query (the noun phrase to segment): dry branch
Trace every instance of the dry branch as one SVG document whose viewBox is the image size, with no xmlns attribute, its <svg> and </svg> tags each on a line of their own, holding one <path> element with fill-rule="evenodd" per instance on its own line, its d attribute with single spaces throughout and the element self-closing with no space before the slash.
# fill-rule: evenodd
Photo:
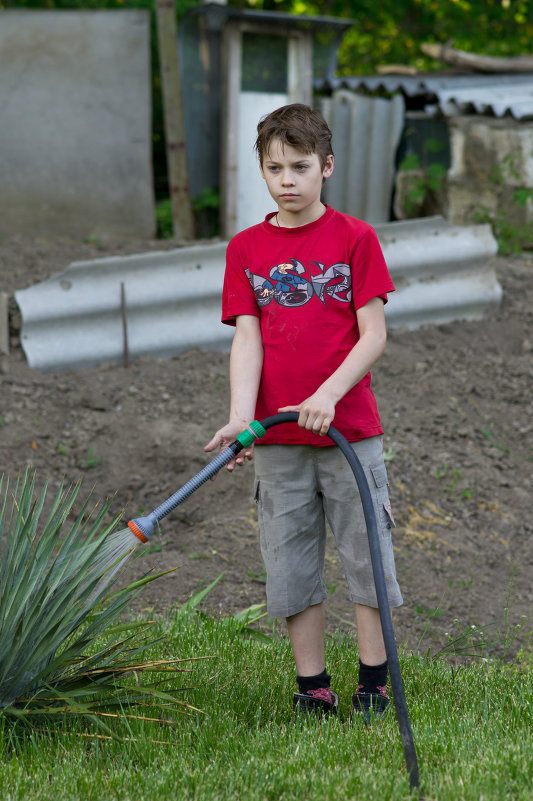
<svg viewBox="0 0 533 801">
<path fill-rule="evenodd" d="M 448 44 L 425 43 L 420 46 L 425 55 L 437 59 L 454 66 L 471 69 L 479 72 L 490 73 L 507 73 L 511 72 L 522 73 L 533 72 L 533 55 L 526 55 L 506 58 L 481 55 L 453 48 Z"/>
<path fill-rule="evenodd" d="M 377 67 L 377 71 L 379 75 L 417 75 L 418 71 L 416 67 L 405 65 L 389 64 L 391 65 L 382 65 Z"/>
</svg>

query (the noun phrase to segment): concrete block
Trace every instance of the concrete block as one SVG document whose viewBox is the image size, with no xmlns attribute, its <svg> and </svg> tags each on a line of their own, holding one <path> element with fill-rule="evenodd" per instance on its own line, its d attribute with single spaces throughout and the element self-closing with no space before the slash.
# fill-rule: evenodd
<svg viewBox="0 0 533 801">
<path fill-rule="evenodd" d="M 64 235 L 76 238 L 137 235 L 150 237 L 155 231 L 151 162 L 150 12 L 146 10 L 94 11 L 2 11 L 0 23 L 0 98 L 1 120 L 0 153 L 0 234 Z"/>
<path fill-rule="evenodd" d="M 498 118 L 478 116 L 455 116 L 449 120 L 452 161 L 447 177 L 446 217 L 453 223 L 462 224 L 476 220 L 483 211 L 493 215 L 503 216 L 509 225 L 519 227 L 533 225 L 533 212 L 530 200 L 524 204 L 518 202 L 516 193 L 522 190 L 533 190 L 533 122 L 520 122 L 507 118 Z"/>
</svg>

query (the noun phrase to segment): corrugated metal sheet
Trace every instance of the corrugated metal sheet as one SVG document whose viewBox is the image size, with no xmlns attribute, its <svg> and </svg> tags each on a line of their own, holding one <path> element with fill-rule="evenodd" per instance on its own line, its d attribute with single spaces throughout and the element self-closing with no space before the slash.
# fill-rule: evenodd
<svg viewBox="0 0 533 801">
<path fill-rule="evenodd" d="M 499 118 L 509 114 L 516 120 L 524 120 L 533 119 L 533 78 L 527 91 L 525 86 L 512 84 L 495 87 L 477 87 L 474 92 L 471 88 L 439 90 L 437 109 L 446 116 L 452 116 L 463 113 L 489 114 Z"/>
<path fill-rule="evenodd" d="M 94 366 L 104 362 L 122 363 L 124 356 L 121 289 L 124 285 L 128 346 L 132 358 L 142 355 L 168 357 L 192 347 L 216 348 L 228 346 L 232 335 L 231 329 L 220 322 L 220 301 L 224 271 L 226 242 L 212 245 L 194 246 L 170 251 L 73 263 L 63 272 L 41 283 L 14 293 L 22 314 L 21 342 L 30 366 L 42 370 L 58 370 L 74 367 Z"/>
<path fill-rule="evenodd" d="M 391 200 L 395 169 L 394 161 L 404 122 L 404 98 L 397 94 L 391 100 L 367 97 L 343 90 L 334 93 L 332 98 L 322 98 L 321 109 L 323 114 L 333 132 L 332 144 L 336 160 L 334 173 L 324 186 L 324 198 L 335 208 L 372 224 L 389 221 Z"/>
<path fill-rule="evenodd" d="M 396 289 L 385 308 L 389 327 L 415 329 L 425 325 L 441 324 L 459 320 L 479 320 L 490 310 L 501 303 L 502 293 L 491 259 L 497 253 L 497 244 L 489 225 L 456 226 L 438 216 L 375 226 Z"/>
<path fill-rule="evenodd" d="M 499 117 L 509 115 L 518 120 L 533 119 L 533 74 L 504 74 L 438 75 L 427 74 L 411 76 L 388 75 L 384 76 L 348 76 L 315 82 L 315 88 L 322 91 L 335 91 L 341 89 L 357 90 L 362 88 L 371 92 L 381 90 L 391 93 L 401 92 L 408 98 L 419 97 L 425 99 L 429 114 L 437 110 L 446 115 L 469 112 L 487 114 Z"/>
<path fill-rule="evenodd" d="M 75 263 L 55 277 L 14 294 L 22 315 L 22 344 L 31 367 L 51 371 L 109 363 L 122 363 L 124 348 L 121 307 L 121 284 L 125 290 L 129 348 L 132 359 L 140 355 L 167 357 L 194 347 L 228 349 L 233 329 L 220 323 L 220 304 L 226 242 L 169 251 Z M 480 319 L 491 307 L 499 304 L 502 292 L 490 261 L 497 247 L 489 226 L 453 226 L 439 217 L 375 226 L 396 288 L 386 307 L 389 326 L 411 328 L 463 319 Z"/>
</svg>

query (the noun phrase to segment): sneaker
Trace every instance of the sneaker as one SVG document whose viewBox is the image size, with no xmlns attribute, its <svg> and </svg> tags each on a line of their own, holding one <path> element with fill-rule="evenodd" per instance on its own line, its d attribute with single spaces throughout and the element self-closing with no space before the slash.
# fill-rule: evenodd
<svg viewBox="0 0 533 801">
<path fill-rule="evenodd" d="M 361 692 L 357 691 L 352 697 L 353 718 L 360 717 L 366 724 L 370 724 L 375 720 L 385 715 L 390 704 L 390 699 L 386 692 L 384 687 L 378 687 L 379 694 Z"/>
<path fill-rule="evenodd" d="M 329 716 L 331 714 L 337 714 L 339 699 L 337 694 L 328 688 L 322 688 L 315 690 L 311 690 L 304 694 L 294 693 L 293 698 L 294 722 L 308 718 L 321 718 Z"/>
</svg>

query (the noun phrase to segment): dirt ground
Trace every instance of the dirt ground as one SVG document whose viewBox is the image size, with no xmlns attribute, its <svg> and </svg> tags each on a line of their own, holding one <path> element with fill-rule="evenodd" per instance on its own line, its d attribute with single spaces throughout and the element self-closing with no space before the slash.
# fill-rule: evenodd
<svg viewBox="0 0 533 801">
<path fill-rule="evenodd" d="M 372 374 L 384 427 L 392 500 L 397 526 L 394 532 L 397 571 L 406 604 L 392 615 L 398 644 L 419 652 L 436 651 L 475 625 L 485 625 L 491 655 L 528 641 L 533 594 L 531 501 L 533 450 L 533 257 L 496 258 L 495 267 L 505 292 L 501 309 L 481 322 L 464 322 L 411 332 L 390 332 L 386 353 Z M 40 481 L 48 479 L 52 487 L 82 478 L 84 498 L 93 487 L 97 499 L 114 496 L 113 511 L 123 511 L 124 521 L 153 509 L 209 461 L 202 447 L 225 420 L 228 406 L 227 354 L 194 350 L 168 360 L 142 359 L 127 367 L 108 366 L 46 375 L 28 367 L 19 341 L 20 319 L 12 293 L 63 270 L 71 261 L 174 247 L 174 242 L 87 243 L 38 240 L 29 242 L 13 238 L 0 241 L 0 290 L 10 295 L 11 353 L 0 362 L 0 472 L 14 476 L 30 462 L 37 467 Z M 141 557 L 129 567 L 128 578 L 142 575 L 147 569 L 180 566 L 177 571 L 150 584 L 140 596 L 139 607 L 159 613 L 181 602 L 221 574 L 225 574 L 207 599 L 207 609 L 225 615 L 264 601 L 264 580 L 252 490 L 251 465 L 232 474 L 222 473 L 166 518 Z M 341 568 L 333 547 L 327 553 L 328 630 L 354 631 Z"/>
</svg>

